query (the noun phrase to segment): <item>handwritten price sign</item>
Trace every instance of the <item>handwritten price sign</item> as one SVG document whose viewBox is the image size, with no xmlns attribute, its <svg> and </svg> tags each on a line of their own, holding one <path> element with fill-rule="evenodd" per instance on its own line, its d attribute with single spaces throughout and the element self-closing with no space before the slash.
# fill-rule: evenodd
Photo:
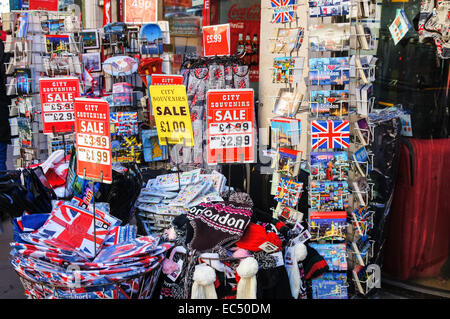
<svg viewBox="0 0 450 319">
<path fill-rule="evenodd" d="M 136 24 L 157 23 L 157 14 L 158 0 L 125 0 L 124 5 L 125 10 L 124 11 L 124 23 Z"/>
<path fill-rule="evenodd" d="M 99 99 L 77 98 L 74 103 L 75 115 L 76 146 L 77 162 L 77 175 L 81 177 L 98 181 L 101 180 L 105 183 L 112 183 L 111 151 L 110 132 L 109 107 L 107 102 Z"/>
<path fill-rule="evenodd" d="M 207 138 L 208 164 L 254 162 L 255 144 L 255 138 L 254 134 L 255 126 L 254 103 L 254 91 L 251 89 L 236 89 L 234 90 L 209 90 L 207 93 Z"/>
<path fill-rule="evenodd" d="M 40 90 L 41 108 L 43 123 L 43 133 L 57 133 L 72 132 L 75 122 L 73 102 L 74 98 L 79 97 L 79 82 L 78 78 L 70 77 L 63 77 L 59 78 L 41 78 L 39 81 Z"/>
<path fill-rule="evenodd" d="M 151 102 L 156 124 L 160 145 L 175 144 L 179 144 L 183 143 L 187 146 L 194 146 L 192 126 L 186 92 L 186 87 L 183 85 L 151 85 L 149 89 L 151 98 Z"/>
<path fill-rule="evenodd" d="M 203 56 L 213 56 L 230 55 L 230 24 L 221 24 L 223 25 L 203 26 Z"/>
</svg>

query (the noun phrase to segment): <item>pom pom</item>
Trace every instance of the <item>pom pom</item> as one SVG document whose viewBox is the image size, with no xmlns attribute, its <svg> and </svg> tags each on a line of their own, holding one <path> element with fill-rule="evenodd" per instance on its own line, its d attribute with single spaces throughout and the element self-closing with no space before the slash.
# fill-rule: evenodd
<svg viewBox="0 0 450 319">
<path fill-rule="evenodd" d="M 296 262 L 297 263 L 301 261 L 305 260 L 305 259 L 307 255 L 307 248 L 303 243 L 299 243 L 294 247 L 294 251 Z"/>
<path fill-rule="evenodd" d="M 210 285 L 214 283 L 216 279 L 216 275 L 215 270 L 211 267 L 205 264 L 200 264 L 195 267 L 195 270 L 193 276 L 193 280 L 197 282 L 198 284 L 203 286 L 208 285 Z"/>
<path fill-rule="evenodd" d="M 242 192 L 235 192 L 229 196 L 229 201 L 244 205 L 248 206 L 253 207 L 253 202 L 251 198 L 248 193 Z"/>
<path fill-rule="evenodd" d="M 178 270 L 179 267 L 177 263 L 169 259 L 165 259 L 162 264 L 162 272 L 167 275 L 172 273 Z"/>
<path fill-rule="evenodd" d="M 237 272 L 239 276 L 243 278 L 255 276 L 258 271 L 258 264 L 257 260 L 253 257 L 247 257 L 241 261 L 239 265 L 236 269 Z"/>
</svg>

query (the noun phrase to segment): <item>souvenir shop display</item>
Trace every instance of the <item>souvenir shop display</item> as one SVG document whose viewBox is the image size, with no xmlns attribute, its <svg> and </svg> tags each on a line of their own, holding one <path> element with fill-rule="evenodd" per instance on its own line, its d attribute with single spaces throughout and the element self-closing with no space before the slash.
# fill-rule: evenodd
<svg viewBox="0 0 450 319">
<path fill-rule="evenodd" d="M 102 24 L 87 23 L 72 11 L 77 5 L 32 10 L 32 0 L 1 17 L 8 34 L 4 50 L 12 55 L 5 67 L 15 169 L 0 175 L 0 211 L 8 212 L 12 220 L 11 265 L 23 284 L 26 298 L 77 299 L 344 299 L 368 296 L 377 277 L 368 265 L 380 263 L 385 236 L 384 223 L 390 207 L 395 171 L 394 156 L 405 114 L 400 106 L 376 111 L 373 84 L 377 62 L 374 29 L 368 20 L 377 18 L 375 1 L 331 0 L 308 1 L 307 7 L 295 0 L 267 2 L 268 20 L 275 33 L 258 52 L 259 33 L 245 41 L 240 32 L 238 43 L 231 43 L 234 23 L 212 24 L 197 1 L 123 1 L 114 18 L 108 10 L 111 3 L 104 2 L 105 17 Z M 271 93 L 269 106 L 259 102 L 260 89 L 254 82 L 254 69 L 263 53 L 271 57 L 264 66 Z M 261 107 L 272 111 L 264 120 L 269 125 L 268 148 L 261 151 Z M 258 195 L 271 204 L 264 210 L 253 197 L 250 186 L 265 189 Z M 265 168 L 270 174 L 261 187 L 250 181 Z M 192 50 L 190 39 L 200 40 L 200 50 Z M 304 10 L 308 21 L 300 21 L 299 11 Z M 403 24 L 394 24 L 399 37 Z M 186 37 L 186 43 L 180 46 L 178 37 Z M 270 159 L 263 164 L 262 152 Z"/>
</svg>

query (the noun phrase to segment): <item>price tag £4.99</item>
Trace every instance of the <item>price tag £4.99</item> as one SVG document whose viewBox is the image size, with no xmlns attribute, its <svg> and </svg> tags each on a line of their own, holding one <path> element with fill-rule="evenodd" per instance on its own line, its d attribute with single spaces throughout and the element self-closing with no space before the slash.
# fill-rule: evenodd
<svg viewBox="0 0 450 319">
<path fill-rule="evenodd" d="M 221 24 L 223 25 L 203 26 L 203 56 L 213 56 L 230 55 L 230 24 Z"/>
<path fill-rule="evenodd" d="M 75 115 L 76 147 L 77 161 L 77 175 L 83 178 L 110 183 L 112 182 L 111 147 L 110 132 L 109 106 L 107 102 L 99 99 L 77 98 L 74 103 Z"/>
<path fill-rule="evenodd" d="M 237 89 L 235 90 L 209 90 L 207 93 L 207 134 L 208 164 L 254 162 L 255 145 L 254 132 L 255 127 L 254 108 L 254 93 L 252 89 Z"/>
<path fill-rule="evenodd" d="M 79 82 L 78 78 L 72 77 L 63 77 L 59 78 L 43 78 L 39 80 L 42 118 L 43 120 L 43 133 L 57 133 L 72 132 L 75 121 L 73 102 L 74 98 L 79 97 Z"/>
</svg>

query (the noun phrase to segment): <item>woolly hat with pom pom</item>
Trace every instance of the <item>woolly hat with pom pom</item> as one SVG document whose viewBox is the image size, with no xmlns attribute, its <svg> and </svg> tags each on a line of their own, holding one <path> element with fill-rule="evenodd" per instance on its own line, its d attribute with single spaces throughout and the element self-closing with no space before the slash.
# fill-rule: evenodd
<svg viewBox="0 0 450 319">
<path fill-rule="evenodd" d="M 217 294 L 215 288 L 214 283 L 216 279 L 216 274 L 214 269 L 209 266 L 205 264 L 200 264 L 195 267 L 193 278 L 193 282 L 191 295 L 191 299 L 217 299 Z"/>
<path fill-rule="evenodd" d="M 253 257 L 247 257 L 241 261 L 239 265 L 236 269 L 236 271 L 240 278 L 238 282 L 237 289 L 236 299 L 256 299 L 257 285 L 256 275 L 258 271 L 258 264 L 257 260 Z"/>
<path fill-rule="evenodd" d="M 307 256 L 307 247 L 303 243 L 299 243 L 290 248 L 291 259 L 289 263 L 286 268 L 288 275 L 292 294 L 293 298 L 297 299 L 298 297 L 300 286 L 300 274 L 298 266 L 298 263 L 304 261 Z"/>
</svg>

